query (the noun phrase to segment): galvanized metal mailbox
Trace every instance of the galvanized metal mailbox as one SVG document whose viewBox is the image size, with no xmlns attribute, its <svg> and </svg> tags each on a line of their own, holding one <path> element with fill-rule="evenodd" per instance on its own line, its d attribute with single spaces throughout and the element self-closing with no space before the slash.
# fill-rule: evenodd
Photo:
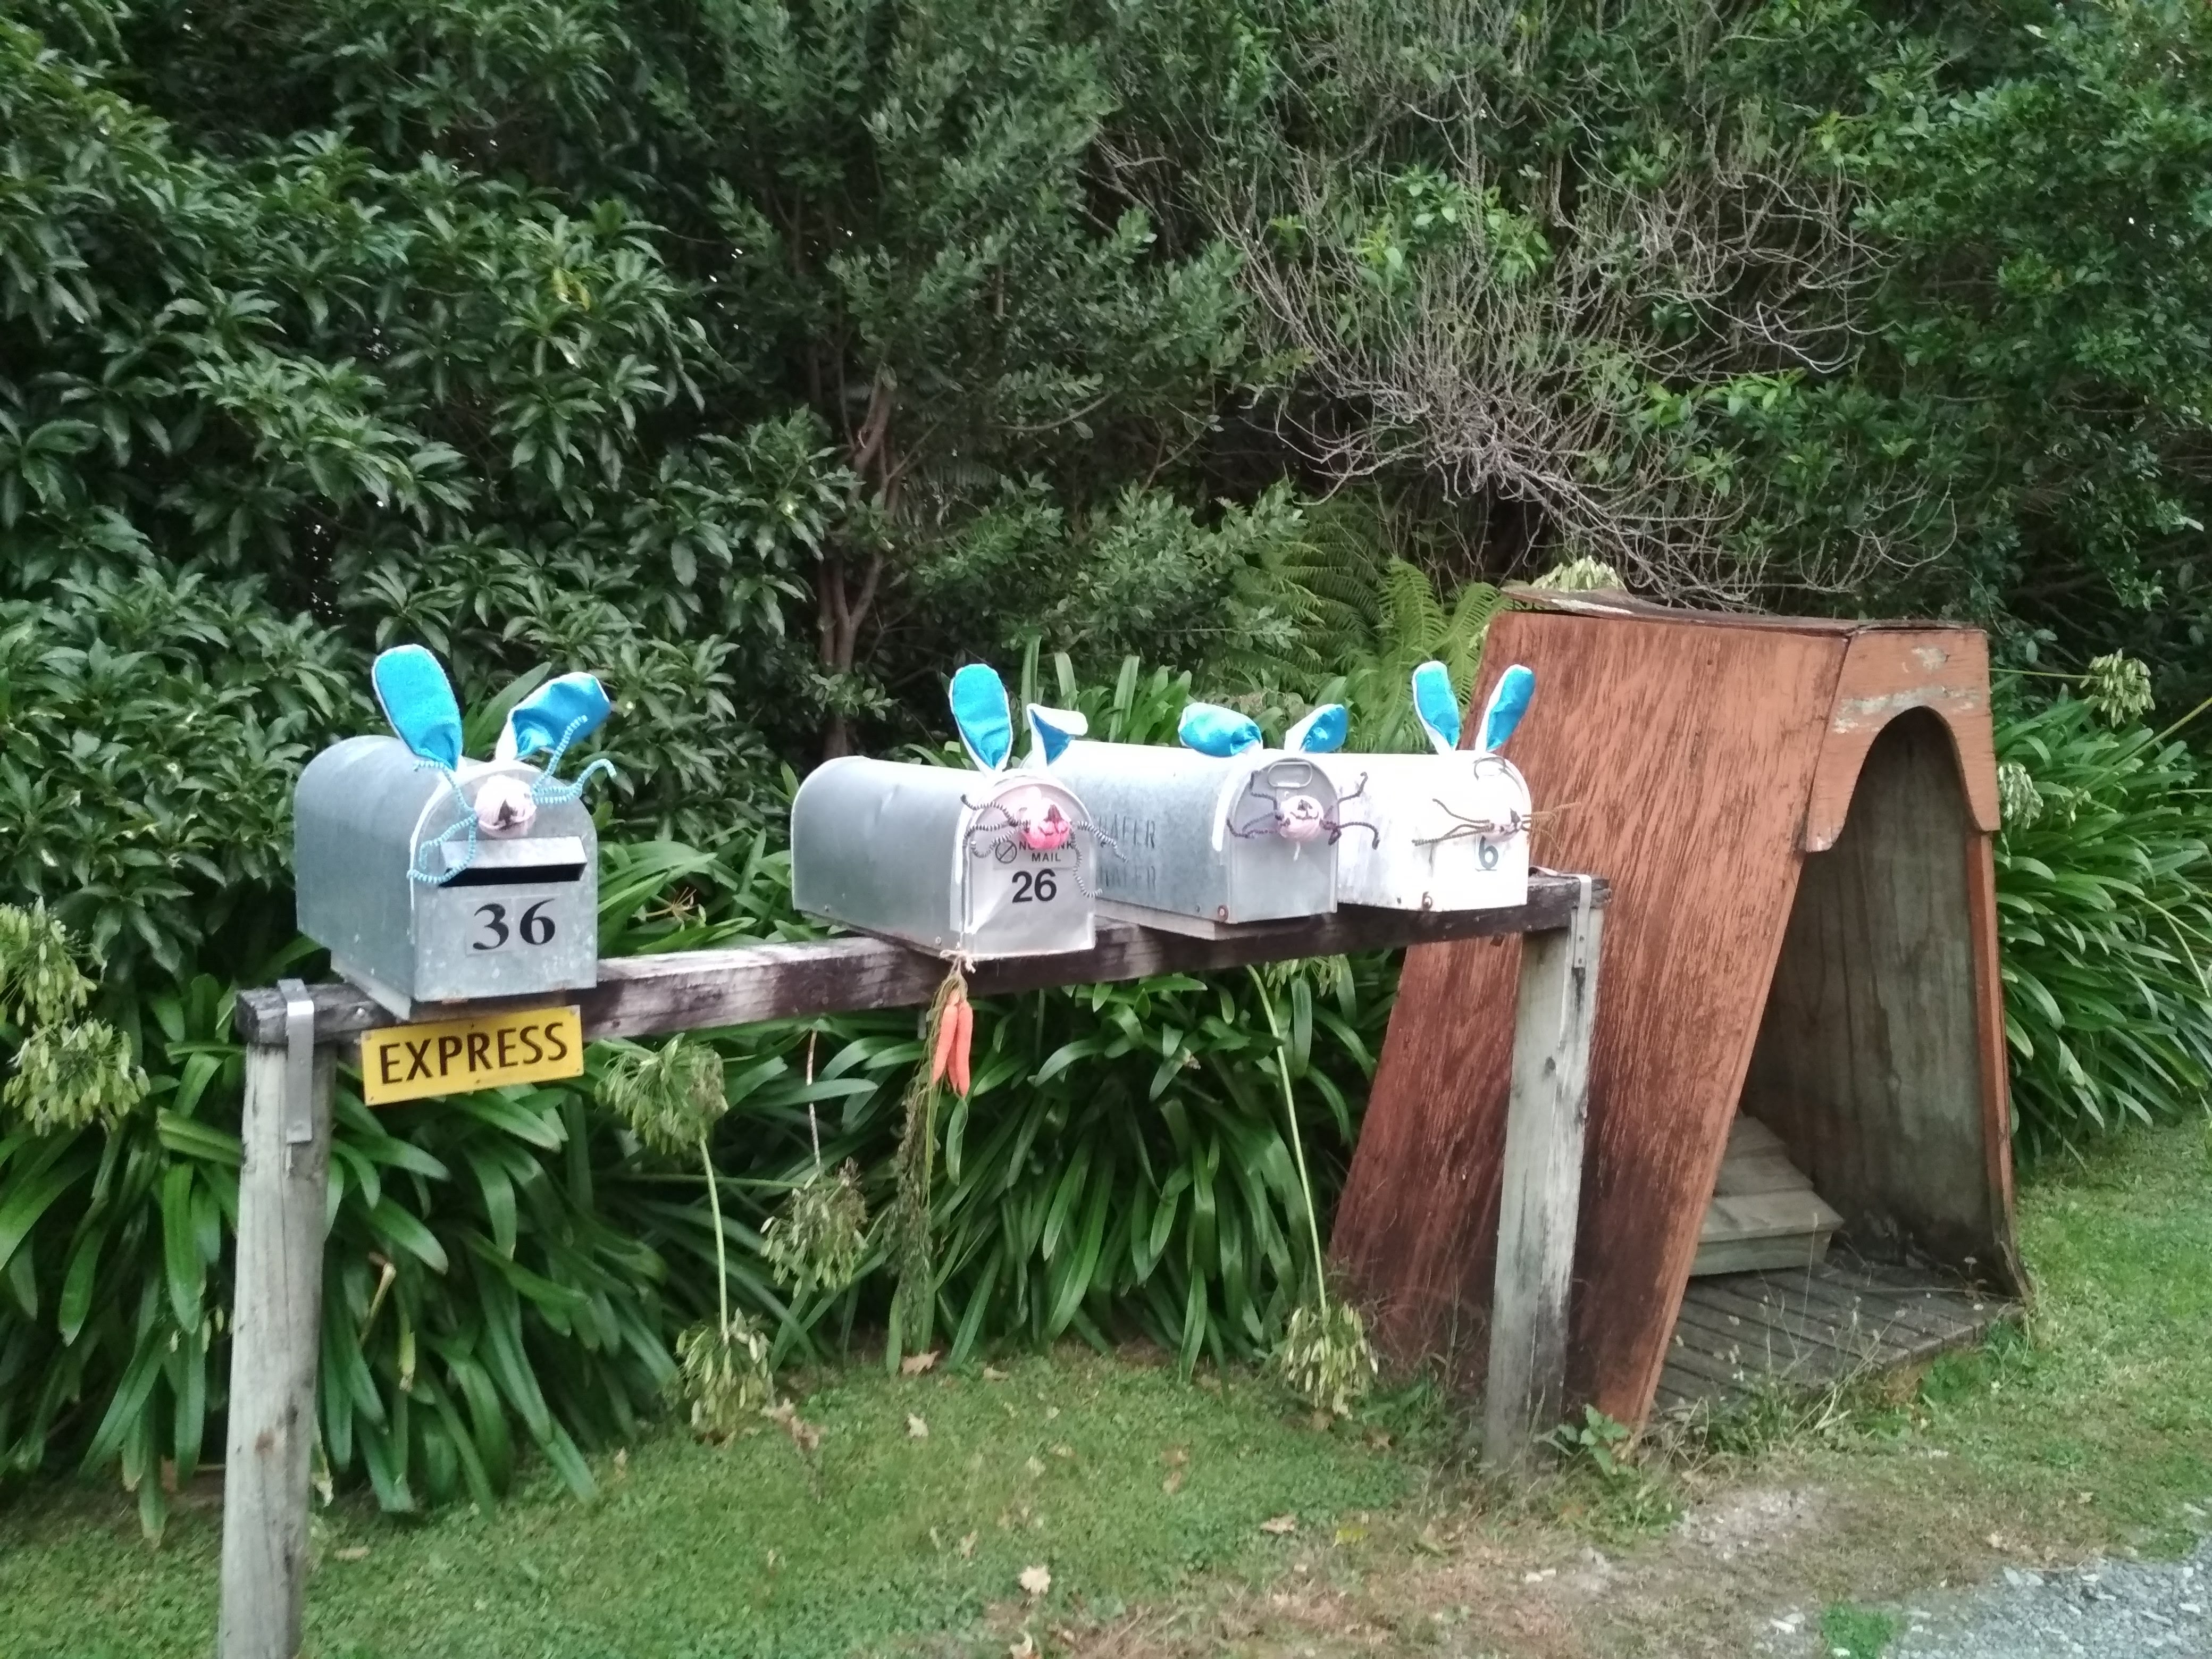
<svg viewBox="0 0 2212 1659">
<path fill-rule="evenodd" d="M 1223 756 L 1160 746 L 1074 741 L 1059 756 L 1053 770 L 1089 805 L 1099 833 L 1098 896 L 1109 914 L 1126 908 L 1152 925 L 1176 927 L 1179 918 L 1204 927 L 1328 915 L 1337 904 L 1338 791 L 1313 757 L 1253 749 Z"/>
<path fill-rule="evenodd" d="M 1063 779 L 1036 771 L 978 771 L 849 757 L 828 761 L 805 778 L 793 803 L 791 822 L 793 899 L 802 912 L 936 953 L 983 959 L 1090 950 L 1095 942 L 1093 862 L 1085 803 Z"/>
<path fill-rule="evenodd" d="M 1341 902 L 1398 909 L 1449 911 L 1516 906 L 1528 902 L 1530 793 L 1519 771 L 1500 755 L 1462 752 L 1443 755 L 1335 754 L 1321 762 L 1335 781 L 1343 813 L 1360 822 L 1347 827 L 1338 848 L 1337 892 Z"/>
<path fill-rule="evenodd" d="M 416 1004 L 587 988 L 597 983 L 597 845 L 590 816 L 579 799 L 540 791 L 528 811 L 501 816 L 497 799 L 528 799 L 542 774 L 520 761 L 426 765 L 404 741 L 367 735 L 343 740 L 318 756 L 303 772 L 296 792 L 294 861 L 299 927 L 330 951 L 337 972 L 404 1018 Z"/>
</svg>

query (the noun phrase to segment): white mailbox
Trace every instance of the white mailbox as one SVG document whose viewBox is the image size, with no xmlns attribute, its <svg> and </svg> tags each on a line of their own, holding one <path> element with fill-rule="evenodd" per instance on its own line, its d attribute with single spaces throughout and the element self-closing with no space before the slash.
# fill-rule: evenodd
<svg viewBox="0 0 2212 1659">
<path fill-rule="evenodd" d="M 1517 665 L 1505 670 L 1485 710 L 1474 749 L 1458 748 L 1461 726 L 1457 702 L 1443 664 L 1429 662 L 1414 670 L 1412 687 L 1415 713 L 1432 749 L 1427 755 L 1330 753 L 1322 758 L 1337 785 L 1343 818 L 1363 822 L 1368 832 L 1346 835 L 1339 848 L 1338 894 L 1342 902 L 1398 909 L 1454 911 L 1525 905 L 1530 867 L 1531 794 L 1524 777 L 1498 750 L 1517 725 L 1534 692 L 1534 674 Z"/>
<path fill-rule="evenodd" d="M 1530 866 L 1528 786 L 1517 769 L 1500 755 L 1460 752 L 1448 755 L 1345 754 L 1328 756 L 1323 762 L 1335 781 L 1344 814 L 1371 826 L 1373 834 L 1347 832 L 1338 848 L 1337 893 L 1341 902 L 1397 909 L 1453 911 L 1525 904 Z"/>
</svg>

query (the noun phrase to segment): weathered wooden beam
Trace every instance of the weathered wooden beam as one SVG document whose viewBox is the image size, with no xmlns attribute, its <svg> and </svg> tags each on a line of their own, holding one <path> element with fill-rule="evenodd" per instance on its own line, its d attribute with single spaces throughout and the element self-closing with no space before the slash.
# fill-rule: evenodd
<svg viewBox="0 0 2212 1659">
<path fill-rule="evenodd" d="M 1532 934 L 1523 941 L 1512 1056 L 1485 1407 L 1484 1457 L 1492 1467 L 1510 1471 L 1524 1468 L 1534 1455 L 1542 1436 L 1559 1425 L 1563 1410 L 1571 1280 L 1576 1243 L 1587 1115 L 1589 1056 L 1595 1016 L 1601 914 L 1595 907 L 1571 911 L 1566 928 Z"/>
<path fill-rule="evenodd" d="M 327 1167 L 330 1152 L 335 1049 L 313 1045 L 311 1032 L 306 1052 L 294 1056 L 283 1047 L 251 1047 L 246 1057 L 220 1573 L 219 1659 L 294 1659 L 300 1650 L 309 1550 L 311 1455 L 316 1438 L 316 1401 Z"/>
<path fill-rule="evenodd" d="M 843 937 L 602 960 L 598 987 L 561 998 L 533 997 L 526 1005 L 570 999 L 580 1005 L 586 1037 L 641 1036 L 790 1018 L 927 1004 L 945 973 L 941 960 L 872 937 Z M 971 981 L 975 995 L 995 996 L 1065 985 L 1122 981 L 1174 971 L 1205 971 L 1264 962 L 1402 948 L 1416 945 L 1559 930 L 1569 926 L 1577 901 L 1577 878 L 1532 875 L 1528 903 L 1507 909 L 1422 914 L 1348 906 L 1327 917 L 1240 929 L 1232 938 L 1201 939 L 1118 922 L 1101 921 L 1091 951 L 988 962 L 979 966 Z M 388 1012 L 349 984 L 312 987 L 318 1041 L 331 1042 L 398 1023 Z M 283 1042 L 284 999 L 272 989 L 240 993 L 235 1018 L 240 1034 L 249 1045 Z M 418 1020 L 489 1012 L 500 1005 L 477 1001 L 462 1006 L 419 1005 Z M 1607 882 L 1593 879 L 1594 902 L 1601 906 L 1610 896 Z"/>
</svg>

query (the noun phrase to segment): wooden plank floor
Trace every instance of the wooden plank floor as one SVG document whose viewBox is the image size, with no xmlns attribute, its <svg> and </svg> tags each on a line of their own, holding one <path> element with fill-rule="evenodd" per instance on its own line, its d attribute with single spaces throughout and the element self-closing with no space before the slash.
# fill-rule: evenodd
<svg viewBox="0 0 2212 1659">
<path fill-rule="evenodd" d="M 1656 1397 L 1656 1412 L 1674 1413 L 1724 1402 L 1770 1377 L 1814 1387 L 1862 1370 L 1887 1370 L 1926 1360 L 1948 1349 L 1972 1345 L 1994 1324 L 2016 1312 L 2014 1304 L 1974 1291 L 1937 1273 L 1866 1262 L 1839 1249 L 1816 1266 L 1698 1278 L 1688 1287 Z"/>
</svg>

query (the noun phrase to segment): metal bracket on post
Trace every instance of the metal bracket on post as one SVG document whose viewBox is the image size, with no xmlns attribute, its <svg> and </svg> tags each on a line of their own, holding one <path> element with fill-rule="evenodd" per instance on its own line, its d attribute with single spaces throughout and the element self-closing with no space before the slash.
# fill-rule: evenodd
<svg viewBox="0 0 2212 1659">
<path fill-rule="evenodd" d="M 315 1137 L 315 1109 L 313 1094 L 314 1004 L 302 981 L 295 978 L 279 980 L 277 988 L 285 1000 L 286 1059 L 283 1126 L 283 1139 L 288 1148 L 313 1144 Z"/>
<path fill-rule="evenodd" d="M 1576 876 L 1578 889 L 1574 915 L 1570 932 L 1572 948 L 1569 970 L 1579 977 L 1588 968 L 1591 933 L 1589 923 L 1594 903 L 1593 877 L 1586 872 Z"/>
</svg>

